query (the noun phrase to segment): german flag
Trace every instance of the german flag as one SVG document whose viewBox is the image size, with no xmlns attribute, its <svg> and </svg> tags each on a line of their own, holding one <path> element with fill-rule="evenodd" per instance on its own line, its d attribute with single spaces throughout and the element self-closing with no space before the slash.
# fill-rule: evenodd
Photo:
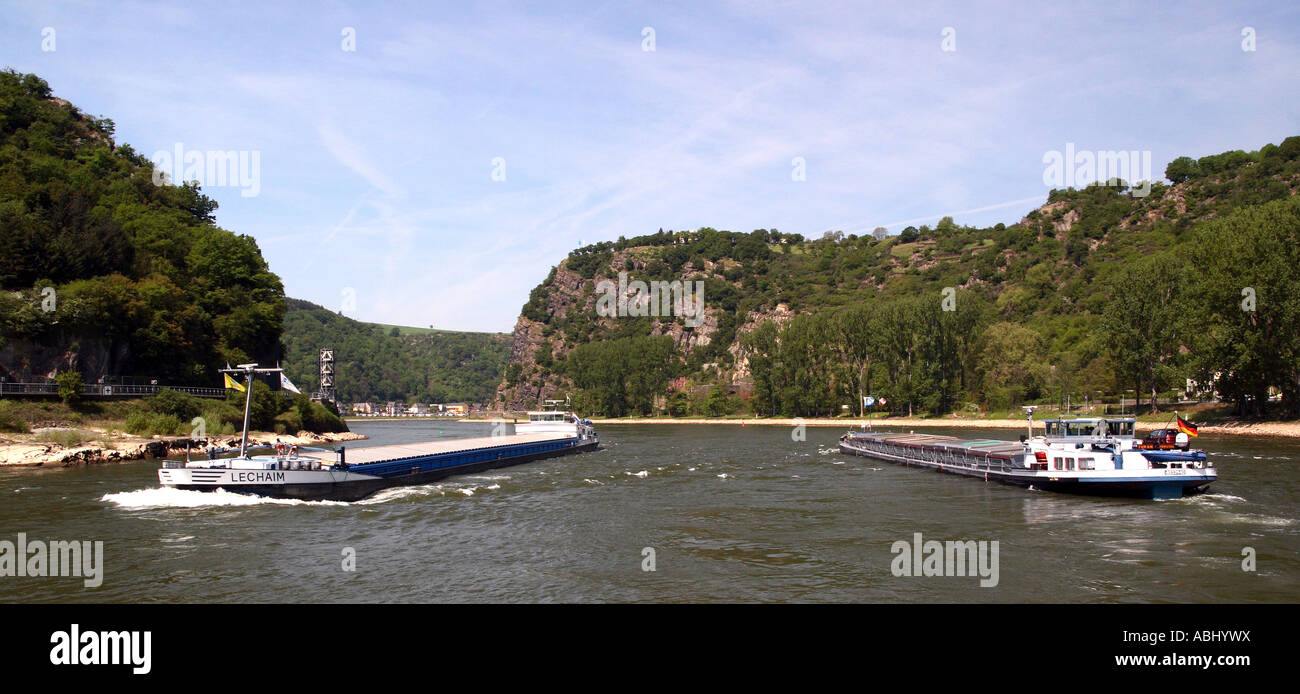
<svg viewBox="0 0 1300 694">
<path fill-rule="evenodd" d="M 1196 426 L 1182 419 L 1180 415 L 1177 419 L 1177 428 L 1182 432 L 1187 434 L 1192 437 L 1198 437 L 1198 430 Z"/>
</svg>

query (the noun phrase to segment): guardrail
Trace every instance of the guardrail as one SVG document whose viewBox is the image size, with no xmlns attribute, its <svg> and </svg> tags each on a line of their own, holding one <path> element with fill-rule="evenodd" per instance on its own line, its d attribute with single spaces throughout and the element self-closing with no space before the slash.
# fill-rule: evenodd
<svg viewBox="0 0 1300 694">
<path fill-rule="evenodd" d="M 153 395 L 165 388 L 205 398 L 226 398 L 225 388 L 177 386 L 164 385 L 86 384 L 81 387 L 82 395 L 96 397 L 123 397 Z M 31 383 L 2 382 L 0 386 L 0 397 L 8 395 L 58 395 L 58 384 L 53 382 Z"/>
</svg>

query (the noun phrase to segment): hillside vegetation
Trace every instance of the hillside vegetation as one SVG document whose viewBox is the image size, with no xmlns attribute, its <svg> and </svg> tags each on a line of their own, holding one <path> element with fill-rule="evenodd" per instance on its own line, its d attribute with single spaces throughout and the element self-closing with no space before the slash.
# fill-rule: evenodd
<svg viewBox="0 0 1300 694">
<path fill-rule="evenodd" d="M 271 361 L 277 357 L 284 297 L 280 279 L 270 271 L 253 238 L 216 227 L 213 216 L 217 206 L 193 184 L 154 185 L 152 163 L 127 145 L 113 143 L 113 121 L 88 117 L 68 102 L 52 97 L 48 83 L 36 76 L 0 71 L 0 291 L 0 375 L 12 380 L 40 379 L 61 369 L 81 371 L 89 382 L 101 376 L 155 377 L 169 383 L 219 384 L 216 369 L 228 362 Z"/>
<path fill-rule="evenodd" d="M 951 218 L 893 235 L 854 236 L 830 231 L 816 241 L 766 228 L 743 234 L 707 228 L 604 242 L 575 250 L 532 292 L 521 313 L 498 403 L 505 408 L 525 408 L 540 398 L 571 394 L 585 411 L 600 415 L 757 413 L 761 415 L 820 416 L 837 414 L 866 394 L 888 399 L 887 411 L 932 414 L 1136 392 L 1148 397 L 1182 387 L 1189 376 L 1205 383 L 1218 374 L 1218 390 L 1243 414 L 1264 415 L 1271 388 L 1282 393 L 1286 416 L 1300 413 L 1300 197 L 1300 136 L 1261 149 L 1175 160 L 1146 196 L 1138 196 L 1123 182 L 1052 191 L 1046 203 L 1016 224 L 977 228 L 959 225 Z M 706 318 L 695 328 L 679 316 L 602 317 L 595 311 L 597 284 L 622 272 L 631 280 L 704 281 Z"/>
<path fill-rule="evenodd" d="M 384 326 L 356 321 L 309 302 L 289 298 L 284 322 L 285 369 L 290 378 L 305 392 L 319 388 L 318 365 L 319 348 L 334 348 L 337 393 L 342 402 L 373 401 L 424 402 L 490 402 L 503 374 L 509 347 L 508 337 L 502 334 L 420 330 L 405 335 L 399 326 Z"/>
</svg>

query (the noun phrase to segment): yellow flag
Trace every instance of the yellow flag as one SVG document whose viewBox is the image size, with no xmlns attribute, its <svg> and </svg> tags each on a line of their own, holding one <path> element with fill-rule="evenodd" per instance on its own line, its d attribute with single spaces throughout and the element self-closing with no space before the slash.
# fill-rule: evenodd
<svg viewBox="0 0 1300 694">
<path fill-rule="evenodd" d="M 225 387 L 229 389 L 233 389 L 241 392 L 245 392 L 245 387 L 234 380 L 227 374 L 223 374 L 224 377 Z"/>
</svg>

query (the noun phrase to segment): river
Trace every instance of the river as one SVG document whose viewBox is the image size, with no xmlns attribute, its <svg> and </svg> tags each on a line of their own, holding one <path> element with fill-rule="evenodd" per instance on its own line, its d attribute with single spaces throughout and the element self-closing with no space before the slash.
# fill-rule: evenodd
<svg viewBox="0 0 1300 694">
<path fill-rule="evenodd" d="M 601 425 L 603 450 L 384 492 L 358 503 L 284 501 L 159 489 L 156 461 L 62 469 L 0 469 L 0 539 L 103 541 L 103 584 L 87 588 L 81 578 L 0 576 L 0 602 L 701 602 L 1295 602 L 1300 596 L 1300 442 L 1284 439 L 1202 436 L 1196 441 L 1219 467 L 1220 479 L 1206 495 L 1171 502 L 1094 498 L 1033 491 L 838 454 L 838 428 L 809 428 L 801 442 L 787 426 L 689 425 Z M 983 588 L 979 576 L 894 576 L 894 542 L 913 542 L 916 532 L 927 540 L 997 541 L 996 584 Z M 353 422 L 353 430 L 371 437 L 351 447 L 486 435 L 490 424 L 431 421 Z M 925 430 L 964 437 L 1014 438 L 1012 430 Z M 1253 572 L 1242 567 L 1253 556 Z"/>
</svg>

